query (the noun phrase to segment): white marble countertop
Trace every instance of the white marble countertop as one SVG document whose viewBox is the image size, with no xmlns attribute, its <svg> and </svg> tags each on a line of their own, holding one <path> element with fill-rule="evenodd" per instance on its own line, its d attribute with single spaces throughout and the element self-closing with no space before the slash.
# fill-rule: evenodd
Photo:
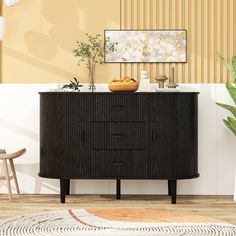
<svg viewBox="0 0 236 236">
<path fill-rule="evenodd" d="M 143 90 L 142 87 L 138 87 L 140 88 L 135 92 L 199 92 L 200 90 L 199 86 L 195 84 L 191 85 L 179 84 L 177 88 L 166 88 L 168 87 L 163 88 L 159 88 L 158 85 L 159 84 L 153 83 L 151 84 L 150 85 L 150 90 Z M 52 84 L 48 84 L 48 90 L 40 91 L 41 92 L 63 92 L 62 90 L 58 90 L 64 85 L 62 84 L 50 83 Z M 107 83 L 99 83 L 94 85 L 97 87 L 95 92 L 110 92 L 108 88 Z M 87 92 L 91 91 L 88 88 L 89 84 L 81 84 L 84 86 L 80 88 L 80 92 Z M 70 90 L 63 90 L 67 92 L 68 92 L 72 91 Z"/>
</svg>

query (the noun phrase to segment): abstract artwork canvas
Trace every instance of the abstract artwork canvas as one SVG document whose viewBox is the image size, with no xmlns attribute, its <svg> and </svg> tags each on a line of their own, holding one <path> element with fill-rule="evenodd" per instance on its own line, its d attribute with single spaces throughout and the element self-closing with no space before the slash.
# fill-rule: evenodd
<svg viewBox="0 0 236 236">
<path fill-rule="evenodd" d="M 115 44 L 115 50 L 106 54 L 105 57 L 105 62 L 110 63 L 137 63 L 141 62 L 154 63 L 162 62 L 174 63 L 181 62 L 183 63 L 187 61 L 187 30 L 106 30 L 104 34 L 105 38 L 107 42 Z"/>
</svg>

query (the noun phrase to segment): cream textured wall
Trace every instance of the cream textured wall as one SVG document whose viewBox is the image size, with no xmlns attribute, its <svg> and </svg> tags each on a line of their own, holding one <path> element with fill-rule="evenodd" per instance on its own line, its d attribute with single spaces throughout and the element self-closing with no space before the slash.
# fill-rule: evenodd
<svg viewBox="0 0 236 236">
<path fill-rule="evenodd" d="M 229 61 L 233 55 L 236 55 L 236 0 L 121 0 L 121 29 L 187 29 L 188 64 L 176 64 L 177 81 L 181 83 L 220 83 L 225 82 L 230 79 L 226 69 L 222 65 L 216 53 L 218 52 L 224 55 Z M 126 64 L 122 65 L 122 75 L 131 74 L 135 77 L 139 76 L 140 70 L 145 69 L 151 72 L 152 80 L 158 74 L 165 74 L 169 75 L 169 70 L 170 64 L 160 64 Z"/>
<path fill-rule="evenodd" d="M 6 18 L 7 29 L 5 39 L 3 45 L 3 61 L 1 61 L 3 71 L 2 82 L 7 83 L 20 83 L 25 82 L 29 83 L 60 82 L 67 82 L 75 75 L 79 76 L 81 82 L 88 82 L 88 73 L 84 66 L 79 68 L 72 52 L 77 40 L 84 40 L 85 33 L 99 33 L 103 35 L 104 29 L 114 28 L 119 30 L 120 26 L 120 0 L 25 0 L 21 0 L 21 3 L 15 7 L 4 7 L 3 13 Z M 96 82 L 106 81 L 112 77 L 120 75 L 120 69 L 119 65 L 113 65 L 98 66 Z"/>
<path fill-rule="evenodd" d="M 22 0 L 20 5 L 14 8 L 4 7 L 4 13 L 7 23 L 7 30 L 3 48 L 3 71 L 2 82 L 65 82 L 78 74 L 82 82 L 88 82 L 86 69 L 76 67 L 76 61 L 71 52 L 75 45 L 75 40 L 82 40 L 85 32 L 102 33 L 104 29 L 168 29 L 183 28 L 188 30 L 188 64 L 175 64 L 178 82 L 189 83 L 221 83 L 231 79 L 216 54 L 220 51 L 229 61 L 232 55 L 236 55 L 236 4 L 236 0 L 66 0 Z M 169 74 L 169 64 L 125 64 L 121 65 L 121 75 L 129 75 L 137 78 L 141 69 L 146 69 L 151 72 L 152 80 L 158 74 Z M 110 64 L 98 67 L 97 76 L 97 82 L 105 82 L 112 77 L 120 77 L 120 64 Z"/>
</svg>

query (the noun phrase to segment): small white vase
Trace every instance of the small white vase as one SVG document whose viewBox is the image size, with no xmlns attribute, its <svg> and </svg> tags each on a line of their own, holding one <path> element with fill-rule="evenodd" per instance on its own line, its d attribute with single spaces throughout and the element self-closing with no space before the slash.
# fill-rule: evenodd
<svg viewBox="0 0 236 236">
<path fill-rule="evenodd" d="M 234 201 L 236 201 L 236 168 L 235 170 L 235 180 L 234 193 Z"/>
<path fill-rule="evenodd" d="M 146 92 L 150 92 L 150 81 L 148 73 L 148 71 L 141 71 L 140 76 L 140 86 L 139 91 L 142 92 L 140 91 Z"/>
</svg>

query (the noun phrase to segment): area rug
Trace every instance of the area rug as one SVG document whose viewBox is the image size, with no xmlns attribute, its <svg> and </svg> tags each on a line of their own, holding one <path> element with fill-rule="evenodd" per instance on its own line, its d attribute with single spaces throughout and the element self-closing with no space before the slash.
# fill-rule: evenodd
<svg viewBox="0 0 236 236">
<path fill-rule="evenodd" d="M 144 236 L 154 235 L 159 236 L 236 236 L 236 226 L 206 217 L 168 211 L 137 209 L 70 209 L 68 210 L 53 212 L 49 212 L 13 218 L 0 221 L 0 236 L 82 236 L 91 236 L 96 235 L 109 236 L 127 236 L 131 235 Z"/>
</svg>

